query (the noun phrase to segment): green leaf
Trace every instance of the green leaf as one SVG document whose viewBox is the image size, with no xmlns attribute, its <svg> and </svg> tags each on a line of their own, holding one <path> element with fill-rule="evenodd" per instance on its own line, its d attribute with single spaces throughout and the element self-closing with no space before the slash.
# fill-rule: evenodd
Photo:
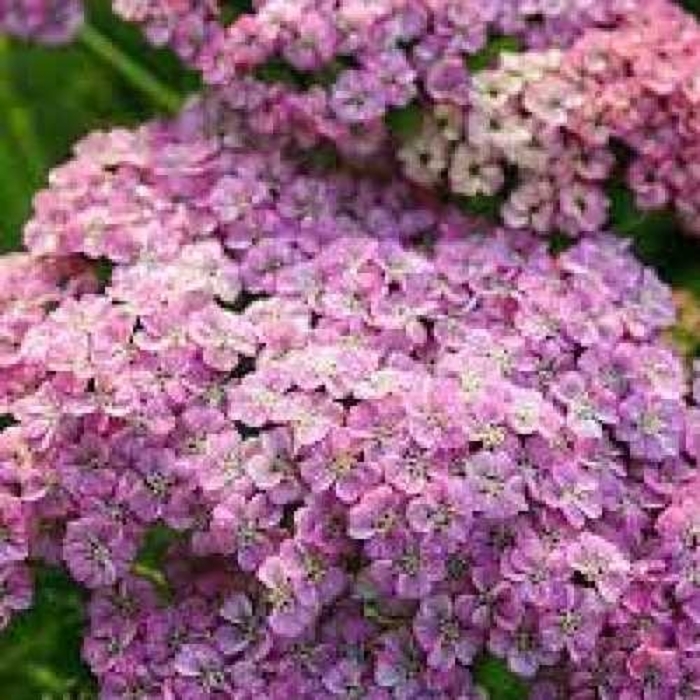
<svg viewBox="0 0 700 700">
<path fill-rule="evenodd" d="M 0 414 L 0 432 L 14 425 L 17 423 L 13 416 L 8 414 Z"/>
<path fill-rule="evenodd" d="M 693 14 L 700 15 L 700 0 L 682 0 L 681 4 L 682 4 L 684 8 Z"/>
<path fill-rule="evenodd" d="M 388 129 L 393 136 L 399 141 L 404 142 L 409 140 L 419 134 L 422 128 L 424 116 L 421 106 L 417 102 L 413 102 L 403 107 L 391 109 L 385 116 L 385 122 Z"/>
<path fill-rule="evenodd" d="M 304 74 L 298 71 L 285 61 L 275 58 L 268 61 L 255 69 L 254 74 L 256 78 L 262 82 L 272 84 L 282 84 L 294 87 L 303 87 L 306 80 Z"/>
<path fill-rule="evenodd" d="M 569 236 L 562 232 L 554 232 L 549 239 L 549 250 L 553 255 L 557 255 L 569 249 L 576 242 Z"/>
<path fill-rule="evenodd" d="M 97 57 L 117 72 L 131 85 L 150 99 L 154 106 L 170 114 L 177 114 L 184 101 L 184 96 L 172 90 L 142 66 L 107 36 L 99 31 L 96 27 L 86 23 L 81 32 L 80 37 L 83 44 Z"/>
<path fill-rule="evenodd" d="M 484 48 L 480 51 L 470 56 L 466 60 L 468 69 L 473 73 L 479 72 L 492 67 L 496 64 L 502 53 L 516 53 L 521 51 L 523 47 L 520 41 L 515 37 L 498 35 L 491 37 Z"/>
<path fill-rule="evenodd" d="M 168 550 L 177 540 L 181 538 L 181 534 L 164 524 L 160 523 L 150 528 L 147 532 L 137 556 L 136 561 L 143 566 L 155 569 L 161 568 L 165 556 Z"/>
<path fill-rule="evenodd" d="M 254 12 L 253 2 L 250 0 L 225 0 L 221 3 L 220 16 L 221 24 L 228 25 L 244 14 L 250 14 Z"/>
<path fill-rule="evenodd" d="M 489 700 L 525 700 L 528 696 L 527 685 L 509 670 L 504 662 L 492 656 L 487 656 L 475 662 L 474 677 L 477 684 L 487 691 Z"/>
<path fill-rule="evenodd" d="M 171 592 L 163 571 L 165 558 L 170 547 L 181 538 L 181 534 L 160 522 L 149 529 L 144 538 L 134 564 L 133 570 L 135 574 L 151 582 L 162 597 L 167 599 Z"/>
<path fill-rule="evenodd" d="M 458 206 L 466 213 L 471 215 L 484 217 L 494 221 L 498 221 L 503 201 L 503 197 L 499 195 L 477 195 L 469 197 L 460 196 L 454 198 Z"/>
<path fill-rule="evenodd" d="M 39 567 L 35 575 L 35 602 L 30 610 L 18 616 L 0 637 L 0 687 L 3 698 L 14 700 L 57 700 L 65 698 L 97 698 L 94 680 L 80 656 L 85 624 L 85 594 L 62 570 L 52 567 Z"/>
<path fill-rule="evenodd" d="M 640 210 L 636 204 L 633 192 L 623 184 L 617 183 L 611 186 L 608 191 L 610 202 L 610 221 L 616 232 L 625 235 L 633 235 L 649 227 L 648 224 L 651 214 Z"/>
<path fill-rule="evenodd" d="M 700 296 L 687 290 L 675 290 L 674 299 L 677 310 L 677 322 L 667 335 L 678 351 L 686 358 L 696 358 L 700 352 Z"/>
<path fill-rule="evenodd" d="M 335 84 L 341 74 L 346 70 L 353 68 L 353 62 L 343 56 L 332 61 L 322 68 L 309 75 L 308 81 L 310 85 L 317 85 L 325 87 L 329 87 Z"/>
<path fill-rule="evenodd" d="M 682 231 L 673 211 L 669 209 L 649 212 L 640 210 L 636 205 L 633 193 L 624 184 L 616 183 L 607 190 L 611 201 L 610 218 L 612 229 L 618 234 L 632 239 L 635 253 L 646 264 L 654 268 L 663 280 L 675 287 L 682 288 L 700 296 L 700 240 Z"/>
</svg>

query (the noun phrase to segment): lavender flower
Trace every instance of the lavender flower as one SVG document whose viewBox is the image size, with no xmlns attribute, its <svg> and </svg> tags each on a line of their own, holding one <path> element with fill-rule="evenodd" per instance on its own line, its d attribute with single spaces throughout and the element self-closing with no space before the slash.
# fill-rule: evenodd
<svg viewBox="0 0 700 700">
<path fill-rule="evenodd" d="M 28 560 L 62 561 L 92 598 L 85 653 L 105 697 L 240 698 L 463 698 L 477 696 L 471 673 L 484 653 L 496 654 L 542 696 L 670 697 L 698 686 L 700 500 L 695 470 L 697 409 L 679 360 L 662 339 L 674 319 L 669 290 L 615 238 L 594 233 L 555 256 L 530 228 L 569 222 L 583 230 L 597 228 L 604 205 L 596 193 L 614 165 L 577 116 L 586 106 L 561 72 L 582 49 L 636 21 L 606 6 L 552 5 L 540 18 L 532 3 L 349 3 L 263 2 L 225 31 L 210 3 L 132 3 L 121 0 L 119 10 L 148 24 L 152 40 L 172 42 L 218 86 L 174 120 L 88 137 L 38 196 L 25 236 L 29 252 L 0 261 L 0 410 L 15 422 L 0 437 L 0 623 L 29 604 Z M 491 229 L 403 183 L 310 164 L 288 131 L 295 128 L 309 147 L 319 132 L 353 152 L 354 137 L 365 138 L 366 155 L 384 140 L 388 111 L 422 99 L 441 102 L 424 144 L 429 167 L 476 168 L 480 187 L 500 186 L 502 153 L 519 155 L 539 184 L 510 202 L 516 228 Z M 561 44 L 572 49 L 508 59 L 467 79 L 463 58 L 481 49 L 494 26 L 541 48 L 562 25 Z M 308 94 L 231 77 L 278 53 L 314 77 Z M 136 555 L 164 525 L 170 530 L 157 572 Z M 451 148 L 463 139 L 486 150 L 447 165 Z M 585 52 L 587 79 L 609 67 Z M 109 281 L 96 278 L 97 258 L 112 265 Z M 579 124 L 578 146 L 563 137 L 569 123 Z M 493 123 L 478 116 L 506 97 Z M 645 78 L 664 92 L 662 73 Z M 531 137 L 536 119 L 548 126 Z M 469 188 L 468 172 L 453 177 Z"/>
<path fill-rule="evenodd" d="M 66 43 L 75 37 L 81 26 L 83 18 L 82 3 L 78 0 L 1 0 L 0 5 L 0 32 L 7 33 L 25 39 L 32 39 L 51 45 Z"/>
</svg>

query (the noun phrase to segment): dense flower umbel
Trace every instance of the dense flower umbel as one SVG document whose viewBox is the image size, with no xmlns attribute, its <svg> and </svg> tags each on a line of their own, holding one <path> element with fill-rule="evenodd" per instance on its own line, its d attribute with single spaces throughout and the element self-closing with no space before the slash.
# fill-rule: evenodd
<svg viewBox="0 0 700 700">
<path fill-rule="evenodd" d="M 590 30 L 567 51 L 554 50 L 503 55 L 496 69 L 483 71 L 473 79 L 468 111 L 457 110 L 446 101 L 437 104 L 418 135 L 399 153 L 410 177 L 426 184 L 444 182 L 451 191 L 465 196 L 507 194 L 502 214 L 507 225 L 533 227 L 544 232 L 557 229 L 577 233 L 597 230 L 607 219 L 606 185 L 614 172 L 623 173 L 641 208 L 651 210 L 673 205 L 689 229 L 700 233 L 699 182 L 694 163 L 700 142 L 698 73 L 700 68 L 700 26 L 694 18 L 665 2 L 652 2 L 617 30 Z M 627 164 L 614 154 L 624 148 Z"/>
<path fill-rule="evenodd" d="M 186 111 L 175 126 L 150 125 L 133 132 L 118 129 L 108 134 L 94 133 L 77 146 L 75 159 L 55 170 L 50 177 L 51 188 L 38 194 L 35 203 L 36 214 L 26 227 L 26 242 L 37 255 L 75 253 L 127 263 L 173 258 L 184 244 L 210 238 L 215 231 L 228 250 L 255 249 L 240 273 L 223 271 L 215 280 L 216 293 L 227 301 L 237 298 L 241 277 L 254 293 L 277 276 L 277 268 L 300 259 L 295 247 L 285 242 L 284 235 L 309 235 L 309 245 L 316 247 L 323 238 L 336 238 L 340 232 L 350 235 L 365 233 L 381 238 L 419 238 L 437 227 L 436 215 L 415 200 L 406 184 L 394 183 L 381 188 L 369 180 L 358 180 L 351 174 L 324 169 L 303 170 L 281 157 L 279 143 L 250 133 L 239 124 L 239 115 L 222 108 L 218 101 L 209 101 Z M 218 267 L 222 254 L 209 244 L 188 253 L 189 264 L 196 268 Z M 141 284 L 159 285 L 144 274 Z M 167 284 L 182 284 L 176 272 Z"/>
<path fill-rule="evenodd" d="M 224 29 L 209 3 L 183 3 L 179 11 L 157 3 L 116 3 L 127 17 L 147 22 L 159 40 L 170 40 L 236 108 L 251 112 L 256 123 L 263 103 L 266 117 L 258 122 L 260 130 L 284 132 L 306 145 L 327 139 L 353 158 L 396 153 L 408 177 L 422 185 L 442 188 L 463 196 L 497 196 L 505 201 L 501 211 L 508 226 L 545 232 L 592 233 L 604 226 L 609 216 L 608 185 L 624 177 L 644 210 L 673 206 L 690 231 L 700 232 L 700 184 L 695 166 L 700 140 L 698 107 L 700 60 L 700 29 L 696 19 L 668 0 L 639 3 L 635 0 L 547 2 L 420 0 L 384 0 L 377 2 L 298 0 L 268 0 Z"/>
<path fill-rule="evenodd" d="M 144 24 L 148 35 L 158 44 L 169 43 L 181 56 L 201 71 L 207 84 L 221 89 L 237 108 L 248 110 L 258 118 L 260 99 L 273 104 L 260 128 L 287 132 L 293 137 L 326 138 L 354 157 L 374 153 L 387 144 L 389 133 L 383 118 L 418 101 L 428 108 L 445 101 L 464 108 L 470 101 L 471 71 L 489 64 L 498 54 L 489 38 L 508 36 L 505 44 L 533 48 L 568 46 L 588 28 L 617 26 L 638 4 L 638 0 L 566 0 L 556 3 L 513 0 L 374 0 L 371 4 L 354 0 L 264 0 L 245 13 L 246 3 L 232 3 L 240 9 L 235 20 L 226 27 L 216 2 L 192 0 L 174 4 L 160 0 L 114 0 L 114 9 L 128 19 Z"/>
<path fill-rule="evenodd" d="M 47 44 L 61 44 L 70 41 L 75 35 L 81 26 L 83 18 L 82 4 L 81 0 L 0 0 L 0 34 L 5 33 L 26 39 L 38 40 Z"/>
<path fill-rule="evenodd" d="M 555 679 L 583 699 L 606 687 L 616 697 L 671 697 L 696 683 L 698 622 L 698 409 L 688 407 L 683 365 L 660 338 L 674 318 L 669 290 L 610 237 L 594 236 L 555 258 L 530 234 L 512 231 L 481 232 L 452 213 L 412 206 L 403 188 L 305 169 L 258 143 L 256 151 L 230 126 L 222 138 L 196 104 L 178 122 L 91 136 L 78 147 L 75 160 L 55 172 L 26 231 L 30 255 L 0 268 L 0 320 L 4 338 L 1 405 L 17 424 L 2 434 L 0 572 L 3 619 L 27 604 L 26 560 L 40 556 L 63 560 L 74 577 L 92 591 L 91 624 L 84 651 L 106 698 L 425 698 L 475 698 L 470 672 L 474 658 L 490 650 L 546 693 Z M 145 533 L 160 523 L 182 534 L 166 559 L 170 602 L 159 601 L 134 564 Z M 110 276 L 92 280 L 83 270 L 88 261 Z"/>
<path fill-rule="evenodd" d="M 637 0 L 565 0 L 554 2 L 542 0 L 375 0 L 371 3 L 354 0 L 260 0 L 253 2 L 230 0 L 235 20 L 225 27 L 229 13 L 222 12 L 223 3 L 212 0 L 185 0 L 175 3 L 164 0 L 113 0 L 114 9 L 126 19 L 142 23 L 154 42 L 171 44 L 179 54 L 203 71 L 207 82 L 220 85 L 232 81 L 238 72 L 261 65 L 272 58 L 282 58 L 300 72 L 313 72 L 326 69 L 337 61 L 350 62 L 361 69 L 357 77 L 370 79 L 380 94 L 392 88 L 391 82 L 374 84 L 370 63 L 376 61 L 375 69 L 384 64 L 387 78 L 403 65 L 410 70 L 404 74 L 405 82 L 416 86 L 424 80 L 438 91 L 446 72 L 442 69 L 455 59 L 479 53 L 492 35 L 516 36 L 531 47 L 568 45 L 589 27 L 607 27 L 617 23 L 638 6 Z"/>
</svg>

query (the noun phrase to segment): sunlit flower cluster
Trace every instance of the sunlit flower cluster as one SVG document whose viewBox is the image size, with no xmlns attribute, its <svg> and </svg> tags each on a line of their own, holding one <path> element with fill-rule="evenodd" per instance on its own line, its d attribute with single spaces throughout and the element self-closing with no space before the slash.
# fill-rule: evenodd
<svg viewBox="0 0 700 700">
<path fill-rule="evenodd" d="M 77 146 L 75 159 L 55 171 L 25 232 L 29 254 L 5 260 L 0 272 L 3 379 L 0 402 L 12 425 L 1 434 L 0 563 L 3 619 L 29 604 L 28 560 L 60 561 L 92 595 L 84 653 L 106 698 L 462 698 L 481 697 L 472 667 L 486 652 L 502 658 L 544 698 L 555 685 L 565 697 L 647 697 L 656 686 L 680 694 L 698 685 L 697 464 L 700 453 L 700 409 L 692 408 L 683 364 L 660 337 L 674 320 L 671 292 L 611 237 L 592 236 L 556 257 L 531 233 L 484 229 L 448 209 L 413 205 L 405 186 L 368 180 L 281 157 L 278 149 L 230 125 L 228 112 L 195 103 L 177 121 L 93 135 Z M 139 554 L 155 529 L 170 532 L 171 543 L 156 573 Z"/>
<path fill-rule="evenodd" d="M 31 604 L 31 568 L 39 560 L 64 566 L 90 599 L 83 653 L 106 700 L 483 700 L 478 668 L 495 656 L 526 683 L 533 699 L 677 700 L 700 695 L 700 365 L 691 373 L 665 339 L 676 318 L 671 291 L 606 229 L 609 185 L 628 185 L 642 209 L 675 208 L 690 229 L 697 227 L 700 33 L 695 21 L 666 0 L 265 0 L 221 6 L 212 0 L 114 0 L 115 9 L 202 72 L 209 89 L 173 119 L 86 136 L 37 196 L 25 233 L 26 252 L 0 258 L 0 628 Z M 36 16 L 0 1 L 0 18 L 11 33 L 53 40 L 48 19 L 78 21 L 72 4 L 25 3 Z M 476 198 L 495 199 L 503 225 L 487 225 L 460 212 Z M 541 234 L 587 235 L 555 252 Z"/>
</svg>

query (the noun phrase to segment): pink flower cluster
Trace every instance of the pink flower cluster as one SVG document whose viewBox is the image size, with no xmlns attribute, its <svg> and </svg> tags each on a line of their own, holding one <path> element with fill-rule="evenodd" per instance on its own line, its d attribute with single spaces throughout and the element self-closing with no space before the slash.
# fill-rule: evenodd
<svg viewBox="0 0 700 700">
<path fill-rule="evenodd" d="M 371 61 L 377 58 L 381 62 L 392 54 L 411 70 L 410 80 L 414 83 L 443 73 L 442 63 L 479 53 L 492 35 L 507 35 L 517 37 L 530 47 L 568 45 L 590 27 L 608 27 L 616 24 L 639 5 L 638 0 L 487 0 L 375 0 L 371 3 L 355 0 L 233 0 L 226 4 L 213 0 L 184 0 L 174 3 L 167 0 L 112 0 L 115 11 L 126 19 L 144 24 L 148 35 L 159 44 L 168 43 L 194 66 L 202 70 L 208 83 L 220 85 L 234 81 L 238 72 L 257 66 L 274 57 L 281 57 L 297 70 L 307 72 L 322 70 L 335 61 L 350 61 L 362 68 L 362 78 L 374 82 L 378 76 L 370 76 Z M 375 84 L 378 93 L 390 86 Z M 222 10 L 227 4 L 233 6 L 232 13 Z"/>
<path fill-rule="evenodd" d="M 20 38 L 37 40 L 49 44 L 62 44 L 71 40 L 79 30 L 83 19 L 82 0 L 0 0 L 0 34 L 6 33 Z"/>
<path fill-rule="evenodd" d="M 10 425 L 15 421 L 9 419 L 14 402 L 25 395 L 35 373 L 17 361 L 17 354 L 25 336 L 35 325 L 43 322 L 48 310 L 77 295 L 97 291 L 95 281 L 87 264 L 76 259 L 60 258 L 41 260 L 19 253 L 0 257 L 0 515 L 0 628 L 4 628 L 14 613 L 31 605 L 31 579 L 26 563 L 29 556 L 29 537 L 36 515 L 35 509 L 46 493 L 45 475 L 37 470 L 22 431 Z"/>
<path fill-rule="evenodd" d="M 155 700 L 475 700 L 485 697 L 474 670 L 485 655 L 497 656 L 529 684 L 533 698 L 672 700 L 700 697 L 700 387 L 662 337 L 675 320 L 671 292 L 616 239 L 600 233 L 608 217 L 606 187 L 625 177 L 643 207 L 675 206 L 690 228 L 697 227 L 700 29 L 668 0 L 260 0 L 230 23 L 214 0 L 114 0 L 115 9 L 202 70 L 211 91 L 172 121 L 93 134 L 76 146 L 74 159 L 53 171 L 24 232 L 27 251 L 0 260 L 0 627 L 31 604 L 31 565 L 39 559 L 64 565 L 91 596 L 84 654 L 106 700 Z M 462 196 L 503 198 L 503 228 L 485 227 L 440 200 L 446 190 Z M 537 236 L 555 230 L 588 236 L 555 256 Z M 159 563 L 145 562 L 149 539 L 165 530 L 170 542 Z M 385 176 L 396 162 L 403 164 L 405 181 Z M 2 18 L 24 16 L 0 4 Z"/>
<path fill-rule="evenodd" d="M 695 162 L 700 142 L 699 114 L 700 30 L 696 20 L 669 0 L 532 2 L 524 1 L 383 0 L 379 2 L 304 0 L 266 0 L 225 28 L 217 21 L 216 8 L 207 3 L 183 3 L 180 11 L 166 10 L 164 3 L 117 2 L 124 16 L 146 22 L 159 41 L 171 41 L 236 108 L 250 112 L 256 122 L 263 103 L 266 115 L 257 126 L 262 131 L 284 132 L 307 147 L 326 139 L 352 159 L 396 155 L 409 179 L 465 197 L 494 196 L 503 201 L 501 212 L 509 226 L 547 232 L 562 230 L 573 236 L 598 231 L 609 219 L 609 187 L 614 180 L 627 182 L 642 209 L 674 208 L 689 231 L 700 232 L 700 190 Z M 416 122 L 407 134 L 394 128 L 402 119 Z"/>
<path fill-rule="evenodd" d="M 500 195 L 506 198 L 501 212 L 507 225 L 533 228 L 543 232 L 562 230 L 576 234 L 596 231 L 608 220 L 607 188 L 613 176 L 624 179 L 644 211 L 673 206 L 689 230 L 700 234 L 700 205 L 698 171 L 693 166 L 700 144 L 700 28 L 695 19 L 665 2 L 651 3 L 615 31 L 590 30 L 567 51 L 554 50 L 503 55 L 497 67 L 474 76 L 467 112 L 445 102 L 436 104 L 417 136 L 406 143 L 399 155 L 410 178 L 428 185 L 441 184 L 460 195 Z"/>
<path fill-rule="evenodd" d="M 259 140 L 216 103 L 194 103 L 175 121 L 90 136 L 77 147 L 74 160 L 55 171 L 26 230 L 27 255 L 6 259 L 0 268 L 1 408 L 14 424 L 0 434 L 0 610 L 4 619 L 29 603 L 27 562 L 38 557 L 62 562 L 91 593 L 90 626 L 83 650 L 106 699 L 345 698 L 465 700 L 483 697 L 471 670 L 485 652 L 502 657 L 513 672 L 532 680 L 534 697 L 676 698 L 700 693 L 699 493 L 700 421 L 682 363 L 660 337 L 675 319 L 670 291 L 611 237 L 593 235 L 556 257 L 530 232 L 485 229 L 447 209 L 414 203 L 409 189 L 280 155 L 279 143 Z M 154 526 L 177 533 L 159 573 L 143 579 L 139 553 Z"/>
<path fill-rule="evenodd" d="M 616 26 L 637 4 L 637 0 L 565 0 L 557 3 L 506 0 L 379 0 L 369 4 L 356 0 L 267 0 L 255 4 L 252 12 L 243 12 L 247 3 L 233 3 L 240 8 L 235 20 L 226 26 L 215 2 L 197 0 L 180 3 L 177 8 L 163 1 L 115 0 L 114 9 L 126 18 L 144 23 L 148 35 L 158 44 L 169 43 L 187 61 L 202 72 L 206 83 L 228 96 L 233 106 L 258 116 L 260 101 L 268 103 L 268 116 L 258 128 L 267 131 L 285 132 L 297 140 L 326 138 L 352 157 L 372 155 L 387 145 L 389 134 L 385 120 L 391 113 L 425 97 L 426 107 L 446 100 L 463 108 L 468 104 L 470 89 L 469 61 L 495 59 L 489 37 L 506 35 L 530 47 L 566 46 L 592 26 Z"/>
<path fill-rule="evenodd" d="M 114 11 L 124 19 L 142 24 L 146 35 L 150 41 L 159 46 L 170 45 L 180 57 L 195 67 L 201 67 L 205 63 L 204 55 L 213 55 L 223 40 L 224 28 L 221 22 L 220 1 L 214 0 L 111 0 Z M 239 0 L 232 0 L 232 4 L 238 4 Z"/>
</svg>

